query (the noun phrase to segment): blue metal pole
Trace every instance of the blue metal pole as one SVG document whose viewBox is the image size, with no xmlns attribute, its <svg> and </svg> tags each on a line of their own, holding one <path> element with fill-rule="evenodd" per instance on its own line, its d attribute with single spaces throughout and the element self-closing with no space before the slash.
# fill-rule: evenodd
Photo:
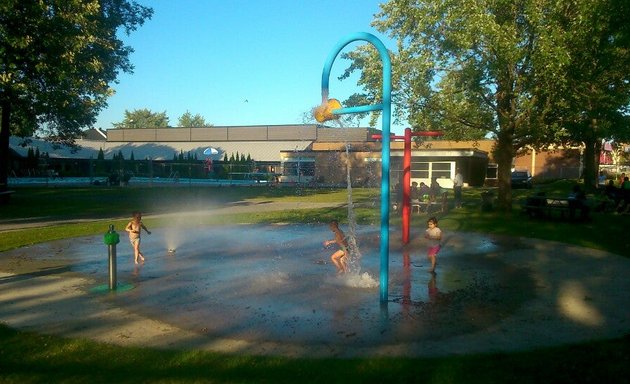
<svg viewBox="0 0 630 384">
<path fill-rule="evenodd" d="M 333 111 L 334 114 L 346 114 L 382 110 L 382 134 L 384 138 L 389 138 L 390 134 L 391 114 L 391 62 L 388 51 L 380 40 L 372 34 L 362 32 L 353 34 L 339 41 L 326 60 L 322 75 L 322 104 L 327 103 L 329 92 L 329 84 L 330 72 L 335 59 L 344 47 L 352 42 L 361 40 L 371 43 L 378 50 L 383 66 L 382 104 L 360 106 L 338 109 Z M 390 188 L 390 140 L 383 139 L 382 144 L 382 169 L 381 192 L 381 230 L 380 253 L 380 299 L 382 304 L 388 301 L 389 246 L 389 214 L 390 198 L 389 194 Z"/>
</svg>

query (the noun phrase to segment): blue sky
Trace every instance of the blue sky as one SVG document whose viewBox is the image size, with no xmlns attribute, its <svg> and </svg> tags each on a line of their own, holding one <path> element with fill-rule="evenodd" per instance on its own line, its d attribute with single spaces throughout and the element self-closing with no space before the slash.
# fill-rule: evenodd
<svg viewBox="0 0 630 384">
<path fill-rule="evenodd" d="M 109 99 L 109 107 L 103 110 L 98 117 L 96 127 L 107 129 L 124 119 L 124 111 L 147 108 L 154 112 L 166 112 L 171 126 L 176 126 L 179 117 L 187 111 L 201 115 L 210 123 L 216 125 L 267 125 L 303 123 L 303 114 L 320 103 L 322 70 L 326 59 L 338 41 L 355 32 L 370 32 L 380 38 L 390 50 L 395 48 L 390 40 L 370 26 L 374 14 L 380 10 L 378 0 L 266 0 L 140 0 L 139 2 L 154 9 L 153 18 L 123 40 L 135 50 L 131 57 L 135 73 L 119 75 L 119 84 L 114 85 L 116 94 Z M 361 91 L 354 79 L 340 81 L 336 78 L 348 64 L 338 57 L 333 66 L 330 79 L 330 96 L 343 100 L 353 93 Z M 392 126 L 392 132 L 400 133 L 403 128 Z M 345 47 L 344 52 L 356 47 L 354 43 Z"/>
</svg>

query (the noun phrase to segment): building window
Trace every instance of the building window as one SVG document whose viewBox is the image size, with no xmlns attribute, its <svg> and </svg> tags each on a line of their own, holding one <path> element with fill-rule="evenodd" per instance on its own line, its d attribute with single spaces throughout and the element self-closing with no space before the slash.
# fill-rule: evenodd
<svg viewBox="0 0 630 384">
<path fill-rule="evenodd" d="M 498 177 L 498 165 L 496 164 L 488 164 L 488 166 L 486 172 L 486 179 L 497 179 Z"/>
<path fill-rule="evenodd" d="M 430 163 L 425 162 L 421 162 L 413 163 L 412 161 L 411 166 L 411 178 L 425 179 L 429 179 L 430 178 L 429 167 Z"/>
<path fill-rule="evenodd" d="M 431 165 L 431 179 L 435 178 L 440 179 L 442 178 L 451 179 L 452 170 L 454 163 L 452 162 L 432 162 Z"/>
<path fill-rule="evenodd" d="M 314 176 L 315 172 L 315 163 L 313 159 L 292 159 L 289 161 L 285 161 L 282 165 L 282 176 Z"/>
<path fill-rule="evenodd" d="M 284 176 L 286 181 L 303 181 L 311 179 L 315 174 L 315 159 L 307 158 L 306 159 L 300 158 L 292 158 L 285 160 L 282 164 L 282 176 Z M 303 176 L 305 179 L 301 179 Z"/>
<path fill-rule="evenodd" d="M 442 178 L 451 179 L 454 169 L 454 162 L 411 162 L 411 179 L 417 179 L 430 180 L 434 178 L 440 179 Z"/>
</svg>

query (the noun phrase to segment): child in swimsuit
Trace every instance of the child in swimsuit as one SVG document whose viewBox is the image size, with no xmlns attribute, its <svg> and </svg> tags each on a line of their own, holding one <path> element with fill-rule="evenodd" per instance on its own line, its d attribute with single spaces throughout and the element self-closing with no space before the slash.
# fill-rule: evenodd
<svg viewBox="0 0 630 384">
<path fill-rule="evenodd" d="M 332 232 L 334 233 L 335 237 L 334 239 L 324 241 L 324 246 L 327 247 L 332 244 L 336 243 L 340 248 L 330 256 L 333 263 L 336 267 L 339 274 L 348 272 L 347 258 L 348 254 L 348 244 L 343 231 L 339 227 L 338 223 L 335 219 L 329 225 Z"/>
<path fill-rule="evenodd" d="M 425 232 L 424 236 L 428 241 L 429 248 L 428 249 L 427 256 L 431 263 L 431 268 L 429 272 L 434 273 L 436 268 L 437 260 L 437 255 L 440 250 L 441 246 L 442 232 L 438 226 L 438 222 L 435 217 L 431 217 L 427 222 L 428 227 Z"/>
<path fill-rule="evenodd" d="M 128 223 L 124 230 L 128 232 L 130 242 L 134 250 L 134 260 L 136 265 L 140 261 L 144 262 L 144 257 L 140 251 L 141 234 L 141 230 L 144 229 L 147 234 L 152 234 L 147 228 L 141 221 L 141 212 L 134 212 L 132 220 Z"/>
</svg>

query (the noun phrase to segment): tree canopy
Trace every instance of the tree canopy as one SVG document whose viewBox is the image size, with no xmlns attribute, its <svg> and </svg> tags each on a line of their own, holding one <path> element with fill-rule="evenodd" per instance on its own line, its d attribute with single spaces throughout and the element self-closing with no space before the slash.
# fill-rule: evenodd
<svg viewBox="0 0 630 384">
<path fill-rule="evenodd" d="M 134 70 L 129 58 L 133 49 L 122 42 L 118 36 L 120 30 L 127 34 L 135 30 L 152 16 L 152 9 L 127 0 L 93 0 L 77 1 L 55 0 L 5 0 L 0 3 L 0 109 L 2 113 L 0 123 L 0 187 L 7 184 L 9 135 L 27 136 L 37 132 L 43 136 L 61 143 L 72 144 L 82 128 L 93 124 L 99 111 L 107 105 L 107 98 L 113 94 L 112 85 L 121 71 L 130 73 Z"/>
<path fill-rule="evenodd" d="M 397 41 L 396 51 L 392 51 L 394 115 L 397 119 L 407 119 L 416 130 L 443 129 L 449 138 L 463 139 L 482 134 L 496 139 L 494 155 L 499 167 L 499 206 L 506 210 L 511 208 L 510 170 L 516 153 L 526 148 L 566 142 L 571 133 L 562 122 L 566 112 L 558 112 L 561 104 L 574 113 L 575 109 L 564 97 L 574 91 L 575 79 L 569 70 L 579 49 L 591 43 L 587 30 L 590 23 L 605 23 L 600 28 L 607 29 L 609 36 L 623 29 L 609 17 L 592 18 L 596 12 L 609 16 L 618 11 L 618 18 L 628 20 L 627 6 L 617 9 L 612 4 L 621 0 L 578 0 L 560 1 L 538 0 L 478 0 L 463 2 L 456 0 L 391 0 L 383 5 L 372 25 Z M 344 76 L 356 70 L 362 71 L 359 81 L 372 99 L 378 100 L 381 87 L 380 62 L 370 46 L 363 45 L 344 56 L 352 61 Z M 618 38 L 607 41 L 616 49 L 625 50 L 628 42 Z M 601 52 L 594 50 L 583 65 L 600 57 Z M 582 27 L 580 35 L 574 35 L 575 27 Z"/>
<path fill-rule="evenodd" d="M 123 121 L 112 124 L 117 128 L 161 128 L 169 126 L 169 119 L 165 111 L 157 113 L 145 108 L 143 109 L 138 109 L 131 111 L 125 110 Z"/>
<path fill-rule="evenodd" d="M 183 115 L 179 117 L 178 124 L 179 127 L 210 127 L 213 125 L 209 123 L 199 114 L 192 115 L 188 110 Z"/>
<path fill-rule="evenodd" d="M 627 1 L 615 0 L 606 1 L 574 1 L 566 4 L 561 8 L 557 22 L 562 28 L 567 54 L 570 58 L 563 68 L 563 77 L 565 81 L 550 94 L 552 99 L 548 104 L 553 105 L 554 111 L 553 117 L 566 129 L 567 139 L 570 143 L 581 145 L 584 149 L 584 181 L 587 189 L 594 189 L 597 184 L 598 168 L 602 139 L 612 139 L 618 141 L 630 140 L 630 23 L 630 5 Z"/>
<path fill-rule="evenodd" d="M 117 128 L 159 128 L 170 127 L 169 120 L 165 110 L 164 112 L 154 112 L 145 108 L 131 111 L 126 110 L 124 119 L 120 122 L 112 124 Z M 178 118 L 178 127 L 210 127 L 214 125 L 209 123 L 199 114 L 193 115 L 188 111 Z"/>
</svg>

